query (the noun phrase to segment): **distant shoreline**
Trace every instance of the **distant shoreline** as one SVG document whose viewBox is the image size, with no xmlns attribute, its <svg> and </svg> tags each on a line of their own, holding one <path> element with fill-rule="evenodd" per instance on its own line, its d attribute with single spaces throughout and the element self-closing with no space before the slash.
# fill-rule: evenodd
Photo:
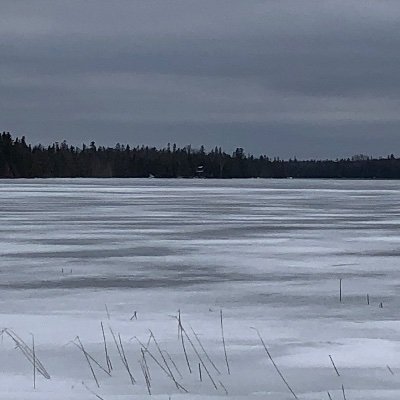
<svg viewBox="0 0 400 400">
<path fill-rule="evenodd" d="M 26 144 L 25 137 L 15 139 L 7 132 L 0 134 L 0 179 L 33 178 L 159 178 L 182 179 L 249 179 L 253 178 L 268 179 L 332 179 L 395 180 L 400 179 L 400 159 L 391 154 L 384 158 L 373 158 L 363 155 L 357 155 L 350 158 L 331 160 L 299 160 L 295 159 L 283 160 L 277 157 L 272 158 L 265 155 L 256 156 L 246 153 L 241 147 L 230 154 L 217 147 L 209 151 L 202 146 L 196 150 L 189 145 L 182 148 L 169 144 L 164 148 L 141 146 L 132 147 L 128 145 L 117 144 L 113 147 L 96 146 L 93 141 L 88 146 L 83 143 L 82 148 L 69 145 L 64 141 L 47 146 Z"/>
<path fill-rule="evenodd" d="M 173 180 L 182 181 L 225 181 L 244 180 L 248 181 L 252 180 L 279 181 L 288 181 L 292 180 L 299 181 L 309 180 L 316 181 L 400 181 L 400 178 L 328 178 L 307 177 L 293 178 L 278 178 L 256 177 L 252 177 L 238 178 L 234 177 L 230 178 L 208 178 L 208 177 L 199 179 L 195 178 L 187 177 L 182 178 L 178 177 L 156 177 L 152 178 L 146 177 L 76 177 L 78 176 L 70 177 L 0 177 L 0 181 L 12 181 L 27 180 L 31 181 L 38 180 L 162 180 L 175 181 Z"/>
</svg>

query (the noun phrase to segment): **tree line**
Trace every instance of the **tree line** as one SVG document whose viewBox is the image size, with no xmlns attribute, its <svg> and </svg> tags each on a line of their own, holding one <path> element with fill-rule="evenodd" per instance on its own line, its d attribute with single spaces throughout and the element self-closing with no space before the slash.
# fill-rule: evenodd
<svg viewBox="0 0 400 400">
<path fill-rule="evenodd" d="M 114 147 L 96 146 L 95 142 L 79 147 L 70 145 L 65 142 L 52 144 L 48 146 L 26 144 L 25 137 L 14 139 L 9 132 L 3 132 L 0 136 L 0 178 L 102 177 L 107 178 L 116 177 L 120 178 L 127 177 L 190 178 L 197 177 L 214 178 L 353 178 L 400 179 L 400 160 L 392 155 L 382 158 L 373 158 L 360 155 L 351 158 L 332 160 L 305 160 L 270 158 L 264 155 L 256 157 L 245 153 L 242 148 L 238 148 L 231 154 L 226 153 L 219 146 L 207 152 L 203 146 L 196 150 L 190 146 L 178 147 L 174 144 L 161 148 L 142 146 L 134 147 L 118 144 Z"/>
</svg>

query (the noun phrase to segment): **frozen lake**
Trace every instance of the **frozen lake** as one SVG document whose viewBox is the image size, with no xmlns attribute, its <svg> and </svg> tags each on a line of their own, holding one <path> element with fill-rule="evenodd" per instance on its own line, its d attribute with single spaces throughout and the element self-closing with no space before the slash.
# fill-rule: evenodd
<svg viewBox="0 0 400 400">
<path fill-rule="evenodd" d="M 147 352 L 152 397 L 163 399 L 210 399 L 226 397 L 240 399 L 285 399 L 294 398 L 280 378 L 262 347 L 254 327 L 259 330 L 274 360 L 299 399 L 328 399 L 328 390 L 333 399 L 343 399 L 342 384 L 348 399 L 398 399 L 400 392 L 400 181 L 248 180 L 213 181 L 209 180 L 105 179 L 49 180 L 0 180 L 0 327 L 11 329 L 30 345 L 32 332 L 35 336 L 37 356 L 51 375 L 50 381 L 37 374 L 35 391 L 32 386 L 32 367 L 4 332 L 0 348 L 0 399 L 96 399 L 82 383 L 105 400 L 147 397 L 149 392 L 139 362 L 141 348 L 135 338 L 147 343 L 150 328 L 163 349 L 168 350 L 178 369 L 172 374 L 189 393 L 180 390 Z M 102 365 L 106 365 L 100 321 L 103 322 L 113 368 L 110 377 L 92 362 L 100 387 L 96 384 L 84 355 L 72 342 L 78 334 L 87 351 Z M 202 357 L 203 365 L 186 339 L 191 374 L 178 337 L 175 317 L 180 308 L 183 324 Z M 136 384 L 132 386 L 108 327 L 120 334 Z M 223 309 L 226 346 L 231 375 L 227 371 L 221 336 L 220 315 Z M 190 328 L 194 329 L 220 373 L 210 364 Z M 167 369 L 153 340 L 148 349 Z M 342 303 L 339 299 L 339 279 L 342 283 Z M 217 390 L 208 376 L 205 367 L 209 369 Z M 329 355 L 334 360 L 339 376 L 332 365 Z M 202 382 L 197 370 L 201 362 Z"/>
</svg>

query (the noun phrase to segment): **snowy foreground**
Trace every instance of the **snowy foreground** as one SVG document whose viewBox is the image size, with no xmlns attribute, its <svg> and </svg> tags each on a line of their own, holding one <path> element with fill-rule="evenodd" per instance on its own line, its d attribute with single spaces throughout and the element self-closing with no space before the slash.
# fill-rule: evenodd
<svg viewBox="0 0 400 400">
<path fill-rule="evenodd" d="M 251 180 L 244 181 L 154 180 L 24 180 L 0 182 L 0 327 L 4 329 L 0 342 L 0 398 L 9 400 L 100 399 L 108 400 L 149 398 L 160 399 L 288 399 L 295 398 L 276 371 L 254 328 L 258 329 L 275 363 L 298 399 L 330 399 L 343 399 L 342 384 L 347 399 L 400 399 L 400 182 L 363 181 Z M 35 339 L 35 355 L 52 378 L 48 380 L 37 371 L 35 390 L 32 364 L 28 360 L 32 345 L 32 333 Z M 178 333 L 178 309 L 187 336 L 183 335 L 191 374 Z M 221 334 L 220 310 L 222 310 L 227 355 L 230 371 L 228 375 Z M 112 369 L 109 376 L 101 327 L 102 321 Z M 77 336 L 83 345 L 97 381 L 97 385 Z M 28 347 L 12 340 L 16 333 Z M 342 303 L 339 299 L 339 279 L 342 283 Z M 149 341 L 150 330 L 156 338 Z"/>
</svg>

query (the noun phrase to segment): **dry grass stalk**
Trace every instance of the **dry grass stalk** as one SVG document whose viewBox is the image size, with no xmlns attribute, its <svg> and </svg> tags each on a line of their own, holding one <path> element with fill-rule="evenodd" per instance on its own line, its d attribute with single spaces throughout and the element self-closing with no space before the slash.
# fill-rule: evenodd
<svg viewBox="0 0 400 400">
<path fill-rule="evenodd" d="M 137 320 L 137 311 L 134 311 L 133 315 L 130 317 L 130 321 L 134 320 L 133 319 Z"/>
<path fill-rule="evenodd" d="M 175 381 L 175 378 L 167 362 L 159 345 L 152 331 L 150 329 L 150 333 L 158 351 L 168 371 L 171 376 Z"/>
<path fill-rule="evenodd" d="M 177 388 L 185 392 L 185 393 L 189 393 L 188 392 L 180 383 L 176 381 L 174 377 L 169 374 L 168 370 L 164 368 L 164 367 L 150 351 L 136 336 L 135 338 L 139 344 L 143 349 L 163 371 L 169 378 L 173 381 Z"/>
<path fill-rule="evenodd" d="M 122 357 L 122 361 L 127 371 L 131 381 L 131 382 L 133 386 L 136 382 L 136 381 L 131 372 L 126 356 L 122 342 L 120 334 L 118 334 L 119 341 Z"/>
<path fill-rule="evenodd" d="M 105 308 L 108 320 L 110 320 L 110 314 L 107 306 L 105 303 Z"/>
<path fill-rule="evenodd" d="M 207 359 L 219 375 L 221 374 L 221 373 L 209 356 L 201 342 L 198 336 L 195 331 L 194 331 L 192 327 L 190 327 L 192 332 L 198 343 L 200 347 L 205 355 Z"/>
<path fill-rule="evenodd" d="M 223 322 L 223 313 L 221 308 L 220 313 L 220 320 L 221 330 L 222 340 L 224 352 L 225 360 L 228 374 L 230 375 L 230 368 L 227 355 L 225 340 Z"/>
<path fill-rule="evenodd" d="M 201 367 L 201 363 L 198 363 L 199 377 L 201 383 L 202 381 L 202 376 Z"/>
<path fill-rule="evenodd" d="M 112 369 L 112 365 L 108 352 L 107 344 L 105 334 L 103 323 L 101 321 L 101 327 L 103 340 L 104 346 L 105 356 L 107 368 L 109 373 L 111 373 Z"/>
<path fill-rule="evenodd" d="M 41 374 L 41 375 L 47 379 L 50 379 L 50 376 L 43 365 L 37 357 L 35 352 L 35 355 L 32 350 L 12 329 L 5 328 L 2 332 L 3 334 L 7 334 L 13 341 L 16 346 L 22 353 L 29 362 L 33 365 L 35 365 L 35 370 Z"/>
<path fill-rule="evenodd" d="M 98 388 L 100 388 L 100 386 L 96 375 L 91 364 L 88 354 L 85 350 L 83 345 L 78 335 L 75 339 L 79 341 L 79 346 L 81 350 L 84 355 L 90 369 L 93 377 L 95 381 Z"/>
<path fill-rule="evenodd" d="M 178 338 L 178 340 L 181 334 L 181 312 L 179 308 L 178 313 Z"/>
<path fill-rule="evenodd" d="M 331 355 L 329 355 L 330 360 L 337 375 L 338 376 L 340 376 L 340 373 L 339 373 L 337 368 L 335 364 Z"/>
<path fill-rule="evenodd" d="M 181 334 L 183 333 L 187 339 L 196 355 L 201 363 L 201 364 L 205 370 L 211 381 L 215 389 L 218 390 L 218 388 L 208 369 L 193 343 L 186 331 L 181 324 Z"/>
<path fill-rule="evenodd" d="M 346 396 L 345 391 L 343 384 L 342 385 L 342 389 L 343 399 L 346 400 Z"/>
<path fill-rule="evenodd" d="M 149 369 L 145 355 L 144 351 L 141 347 L 141 351 L 143 364 L 146 370 L 147 376 L 149 379 L 149 381 L 151 381 L 151 377 Z"/>
<path fill-rule="evenodd" d="M 173 318 L 177 319 L 178 323 L 178 331 L 180 332 L 178 336 L 180 336 L 181 340 L 181 343 L 185 358 L 189 373 L 192 373 L 191 365 L 190 364 L 186 349 L 183 335 L 182 334 L 182 326 L 180 310 L 179 309 L 178 317 L 172 316 Z"/>
<path fill-rule="evenodd" d="M 91 355 L 90 355 L 84 347 L 82 347 L 80 343 L 77 343 L 73 341 L 72 343 L 77 347 L 92 361 L 105 373 L 109 376 L 111 377 L 111 374 Z"/>
<path fill-rule="evenodd" d="M 288 389 L 292 394 L 295 399 L 298 399 L 297 395 L 295 393 L 285 378 L 273 359 L 268 349 L 265 344 L 265 343 L 260 334 L 258 330 L 254 328 L 251 329 L 253 329 L 256 331 L 259 338 L 261 342 L 263 347 L 267 354 L 275 369 Z"/>
<path fill-rule="evenodd" d="M 180 377 L 180 378 L 184 378 L 183 377 L 175 362 L 174 361 L 168 351 L 164 350 L 163 351 L 167 356 L 171 362 L 174 367 L 174 368 Z"/>
<path fill-rule="evenodd" d="M 32 344 L 33 362 L 33 388 L 36 389 L 36 361 L 35 344 L 34 336 L 35 335 L 31 334 L 32 338 Z"/>
<path fill-rule="evenodd" d="M 220 381 L 219 382 L 220 386 L 224 389 L 226 395 L 228 395 L 228 392 L 224 384 Z"/>
<path fill-rule="evenodd" d="M 111 327 L 109 327 L 112 337 L 123 365 L 124 365 L 125 369 L 126 369 L 131 381 L 132 385 L 136 382 L 131 372 L 128 364 L 126 358 L 123 348 L 122 343 L 120 336 L 121 335 L 117 335 L 119 336 L 120 346 L 118 343 L 115 335 Z"/>
<path fill-rule="evenodd" d="M 149 378 L 147 374 L 147 372 L 146 368 L 141 360 L 138 361 L 142 371 L 143 375 L 145 379 L 145 381 L 149 395 L 151 395 L 151 386 Z"/>
<path fill-rule="evenodd" d="M 96 397 L 100 400 L 104 400 L 105 399 L 93 391 L 82 381 L 82 385 L 84 386 L 87 391 Z"/>
</svg>

